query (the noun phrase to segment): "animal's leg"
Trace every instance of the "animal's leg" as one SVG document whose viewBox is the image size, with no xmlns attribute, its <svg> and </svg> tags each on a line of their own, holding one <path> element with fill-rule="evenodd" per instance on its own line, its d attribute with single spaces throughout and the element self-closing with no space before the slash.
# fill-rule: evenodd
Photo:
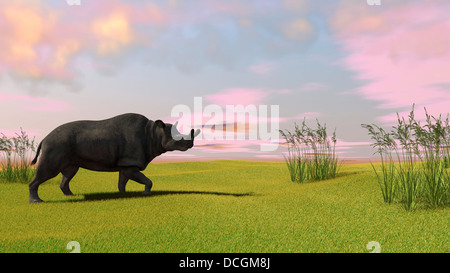
<svg viewBox="0 0 450 273">
<path fill-rule="evenodd" d="M 123 171 L 119 171 L 119 180 L 118 184 L 119 192 L 123 192 L 127 191 L 125 190 L 127 182 L 128 182 L 129 178 L 128 178 L 124 175 Z"/>
<path fill-rule="evenodd" d="M 47 180 L 42 179 L 38 177 L 36 177 L 30 182 L 29 187 L 29 203 L 36 203 L 43 202 L 43 200 L 39 198 L 38 193 L 38 186 Z"/>
<path fill-rule="evenodd" d="M 150 194 L 152 186 L 152 181 L 143 174 L 141 173 L 137 167 L 126 167 L 128 168 L 123 168 L 121 171 L 125 177 L 132 180 L 145 185 L 145 189 L 144 194 Z"/>
<path fill-rule="evenodd" d="M 69 183 L 73 177 L 74 177 L 77 172 L 79 168 L 74 166 L 71 166 L 66 168 L 61 172 L 62 174 L 62 180 L 60 184 L 60 187 L 64 195 L 73 195 L 69 187 Z"/>
<path fill-rule="evenodd" d="M 40 167 L 44 165 L 39 165 L 36 171 L 36 173 L 34 179 L 30 182 L 29 187 L 29 203 L 36 203 L 43 202 L 43 200 L 39 198 L 38 193 L 38 189 L 39 185 L 48 180 L 56 176 L 59 172 L 55 171 L 48 170 L 43 167 Z"/>
</svg>

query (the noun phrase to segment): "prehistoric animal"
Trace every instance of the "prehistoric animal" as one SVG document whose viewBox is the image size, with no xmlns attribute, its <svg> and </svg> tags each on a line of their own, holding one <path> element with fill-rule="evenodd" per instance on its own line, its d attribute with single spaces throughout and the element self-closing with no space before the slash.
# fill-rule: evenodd
<svg viewBox="0 0 450 273">
<path fill-rule="evenodd" d="M 48 134 L 39 144 L 36 155 L 31 164 L 35 164 L 41 151 L 34 178 L 29 185 L 29 203 L 35 203 L 42 202 L 38 195 L 38 189 L 39 185 L 61 173 L 62 177 L 60 188 L 65 195 L 73 195 L 69 187 L 69 182 L 75 175 L 80 167 L 94 171 L 119 172 L 119 180 L 118 187 L 120 192 L 124 192 L 129 179 L 145 185 L 144 194 L 149 194 L 152 187 L 152 181 L 141 173 L 154 158 L 168 151 L 180 150 L 185 151 L 193 147 L 195 137 L 200 133 L 199 129 L 190 131 L 190 135 L 182 135 L 176 128 L 177 124 L 167 124 L 160 120 L 153 121 L 140 114 L 128 113 L 104 120 L 94 121 L 85 120 L 72 122 L 61 125 Z"/>
</svg>

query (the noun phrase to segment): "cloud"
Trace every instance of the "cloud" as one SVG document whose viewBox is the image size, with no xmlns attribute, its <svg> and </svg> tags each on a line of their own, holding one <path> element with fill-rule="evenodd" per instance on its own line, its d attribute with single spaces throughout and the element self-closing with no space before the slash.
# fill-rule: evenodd
<svg viewBox="0 0 450 273">
<path fill-rule="evenodd" d="M 70 106 L 65 102 L 57 100 L 47 98 L 43 98 L 35 97 L 27 95 L 22 95 L 6 93 L 0 93 L 0 105 L 4 103 L 10 105 L 16 104 L 18 108 L 28 111 L 45 112 L 61 112 L 69 110 Z"/>
<path fill-rule="evenodd" d="M 274 154 L 263 154 L 259 155 L 255 155 L 253 156 L 259 160 L 277 161 L 283 161 L 285 160 L 283 156 L 284 155 Z"/>
<path fill-rule="evenodd" d="M 78 57 L 83 56 L 92 58 L 93 62 L 104 62 L 110 57 L 115 57 L 132 45 L 143 43 L 133 29 L 140 24 L 147 24 L 156 23 L 163 20 L 156 7 L 149 4 L 136 4 L 135 8 L 129 5 L 114 1 L 85 2 L 81 5 L 76 7 L 65 5 L 52 5 L 46 1 L 0 1 L 0 27 L 2 31 L 0 38 L 0 75 L 9 74 L 15 79 L 26 81 L 36 84 L 49 83 L 59 83 L 73 86 L 79 73 L 77 66 Z M 147 18 L 143 18 L 146 11 Z"/>
<path fill-rule="evenodd" d="M 210 153 L 240 153 L 259 154 L 268 153 L 261 150 L 261 146 L 262 147 L 266 148 L 270 146 L 271 147 L 270 151 L 277 151 L 279 144 L 279 139 L 271 140 L 242 140 L 230 139 L 228 140 L 200 140 L 196 141 L 195 147 L 203 152 Z"/>
<path fill-rule="evenodd" d="M 245 105 L 243 106 L 252 105 L 258 105 L 262 103 L 265 98 L 269 96 L 269 92 L 265 91 L 261 89 L 253 88 L 242 88 L 236 87 L 238 88 L 232 88 L 226 89 L 214 94 L 210 94 L 205 96 L 205 100 L 212 104 L 215 104 L 224 107 L 227 105 Z"/>
<path fill-rule="evenodd" d="M 202 130 L 200 137 L 197 139 L 214 140 L 255 140 L 260 138 L 267 139 L 274 139 L 278 134 L 278 123 L 285 119 L 277 116 L 271 116 L 272 112 L 269 107 L 267 116 L 262 114 L 257 107 L 245 108 L 247 107 L 235 108 L 229 108 L 227 109 L 234 112 L 229 113 L 226 108 L 220 108 L 217 104 L 212 114 L 208 109 L 209 106 L 205 106 L 204 112 L 195 112 L 183 113 L 181 116 L 168 118 L 166 120 L 173 124 L 178 120 L 177 128 L 181 133 L 188 134 L 192 128 Z"/>
<path fill-rule="evenodd" d="M 450 20 L 447 12 L 450 8 L 450 3 L 442 1 L 437 4 L 432 5 L 426 1 L 415 1 L 406 3 L 398 3 L 388 9 L 375 9 L 361 5 L 350 5 L 349 2 L 340 7 L 331 21 L 336 37 L 347 53 L 343 63 L 346 67 L 355 72 L 357 78 L 365 82 L 362 86 L 356 89 L 357 93 L 367 99 L 379 102 L 379 107 L 386 109 L 410 109 L 415 102 L 417 109 L 426 106 L 430 113 L 447 113 L 450 102 L 450 79 L 445 71 L 450 71 L 450 38 L 445 33 L 450 33 Z M 394 113 L 380 118 L 381 121 L 393 120 Z"/>
<path fill-rule="evenodd" d="M 339 150 L 344 150 L 351 149 L 357 146 L 369 146 L 373 143 L 369 142 L 361 141 L 346 141 L 341 139 L 337 139 L 336 142 L 336 149 Z"/>
<path fill-rule="evenodd" d="M 164 157 L 193 157 L 196 155 L 191 154 L 187 154 L 175 153 L 168 153 L 164 154 Z"/>
<path fill-rule="evenodd" d="M 304 41 L 308 41 L 312 39 L 313 34 L 315 34 L 314 26 L 306 19 L 302 18 L 296 18 L 291 21 L 284 24 L 282 28 L 282 31 L 286 38 L 294 40 Z"/>
<path fill-rule="evenodd" d="M 216 66 L 231 69 L 237 66 L 247 68 L 256 73 L 265 74 L 274 69 L 272 60 L 303 50 L 310 44 L 316 30 L 305 14 L 308 9 L 307 1 L 240 1 L 192 0 L 187 5 L 184 1 L 156 2 L 108 0 L 85 1 L 79 6 L 70 6 L 65 4 L 40 0 L 32 1 L 0 1 L 0 27 L 3 31 L 0 37 L 0 75 L 10 75 L 14 78 L 37 84 L 48 83 L 57 83 L 71 86 L 79 83 L 79 79 L 83 72 L 78 65 L 78 61 L 89 59 L 91 63 L 96 65 L 90 68 L 113 66 L 110 71 L 118 70 L 123 64 L 124 60 L 133 60 L 135 55 L 147 65 L 175 67 L 185 73 L 194 73 L 208 66 Z M 261 59 L 266 59 L 267 63 L 259 63 Z"/>
<path fill-rule="evenodd" d="M 129 21 L 125 14 L 118 12 L 116 13 L 109 14 L 105 17 L 96 19 L 92 23 L 92 31 L 95 38 L 98 39 L 97 46 L 97 52 L 101 55 L 106 55 L 111 54 L 117 52 L 121 48 L 131 43 L 133 39 L 134 34 L 132 32 Z"/>
<path fill-rule="evenodd" d="M 440 114 L 444 120 L 448 116 L 450 112 L 449 110 L 450 100 L 442 100 L 441 102 L 437 102 L 433 103 L 430 107 L 426 105 L 417 107 L 415 104 L 414 110 L 414 114 L 415 120 L 420 121 L 425 121 L 426 119 L 426 112 L 434 117 L 439 117 Z M 387 125 L 396 125 L 398 122 L 398 117 L 408 120 L 412 107 L 410 106 L 409 110 L 404 111 L 400 111 L 393 113 L 389 113 L 389 114 L 378 117 L 377 120 Z"/>
<path fill-rule="evenodd" d="M 0 27 L 2 30 L 2 34 L 0 37 L 0 64 L 1 70 L 11 70 L 15 71 L 21 75 L 35 78 L 41 76 L 42 72 L 39 65 L 41 60 L 38 48 L 39 44 L 43 39 L 45 34 L 54 24 L 54 14 L 48 12 L 47 16 L 42 16 L 45 12 L 41 9 L 31 6 L 15 3 L 5 4 L 1 1 L 0 6 Z"/>
</svg>

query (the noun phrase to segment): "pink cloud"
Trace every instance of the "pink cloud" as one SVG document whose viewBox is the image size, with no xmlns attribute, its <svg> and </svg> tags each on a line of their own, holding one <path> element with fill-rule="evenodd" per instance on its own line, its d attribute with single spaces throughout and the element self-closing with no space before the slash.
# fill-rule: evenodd
<svg viewBox="0 0 450 273">
<path fill-rule="evenodd" d="M 193 128 L 202 130 L 201 135 L 197 138 L 204 139 L 228 140 L 231 139 L 256 139 L 259 137 L 263 139 L 272 138 L 278 133 L 279 123 L 288 119 L 279 116 L 279 106 L 262 104 L 262 99 L 273 93 L 279 94 L 279 90 L 273 91 L 263 91 L 259 89 L 237 88 L 231 88 L 215 94 L 208 95 L 203 98 L 196 98 L 194 104 L 194 109 L 185 105 L 177 105 L 173 107 L 171 117 L 164 119 L 171 123 L 178 121 L 177 127 L 179 131 L 186 134 Z"/>
<path fill-rule="evenodd" d="M 287 25 L 287 30 L 281 24 L 269 25 L 263 24 L 264 32 L 254 25 L 260 24 L 260 20 L 273 12 L 284 12 L 279 3 L 266 3 L 259 5 L 245 1 L 196 1 L 192 3 L 177 0 L 169 1 L 132 1 L 110 0 L 84 1 L 80 6 L 71 6 L 64 3 L 56 4 L 41 0 L 29 1 L 0 1 L 0 70 L 1 74 L 11 74 L 21 79 L 55 81 L 65 83 L 75 79 L 76 74 L 83 71 L 76 64 L 82 58 L 92 59 L 92 63 L 100 66 L 117 62 L 124 59 L 145 47 L 144 61 L 160 65 L 174 65 L 181 70 L 189 72 L 207 63 L 219 64 L 228 67 L 241 57 L 230 58 L 234 53 L 241 54 L 257 50 L 270 57 L 275 48 L 278 54 L 288 53 L 293 47 L 283 47 L 284 43 L 291 44 L 290 39 L 298 40 L 308 28 L 308 24 L 297 18 Z M 248 68 L 255 73 L 266 74 L 275 68 L 274 64 L 265 62 L 252 65 Z M 286 40 L 272 41 L 270 37 L 277 37 L 280 32 L 288 35 Z M 191 31 L 201 33 L 194 39 L 182 36 Z M 234 24 L 238 27 L 236 33 L 230 35 L 229 26 Z M 240 52 L 235 51 L 235 46 L 246 43 Z M 251 62 L 256 62 L 253 55 L 251 59 L 243 58 Z"/>
<path fill-rule="evenodd" d="M 364 146 L 369 147 L 372 143 L 373 142 L 355 141 L 346 141 L 341 139 L 337 139 L 336 142 L 336 150 L 350 150 L 358 146 Z"/>
<path fill-rule="evenodd" d="M 168 153 L 163 156 L 168 157 L 193 157 L 195 156 L 191 154 L 187 154 L 173 153 Z"/>
<path fill-rule="evenodd" d="M 231 89 L 226 89 L 218 93 L 214 94 L 210 94 L 205 96 L 205 100 L 211 103 L 224 107 L 227 105 L 244 105 L 244 106 L 252 104 L 255 105 L 261 104 L 263 100 L 270 94 L 260 89 L 250 88 L 229 88 Z"/>
<path fill-rule="evenodd" d="M 138 30 L 139 26 L 144 25 L 158 26 L 167 21 L 167 16 L 158 5 L 151 3 L 129 3 L 112 0 L 110 1 L 85 1 L 79 6 L 75 7 L 67 5 L 56 9 L 44 1 L 35 1 L 31 3 L 27 1 L 1 1 L 0 6 L 0 28 L 4 30 L 0 36 L 0 73 L 11 72 L 13 75 L 32 80 L 41 78 L 66 81 L 73 78 L 76 67 L 76 58 L 85 52 L 98 60 L 111 55 L 116 55 L 133 45 L 150 43 Z"/>
<path fill-rule="evenodd" d="M 284 157 L 282 155 L 274 154 L 264 154 L 260 155 L 253 156 L 259 160 L 276 161 L 284 161 Z"/>
<path fill-rule="evenodd" d="M 270 90 L 259 88 L 255 88 L 235 87 L 222 90 L 216 93 L 205 95 L 204 99 L 207 103 L 212 104 L 218 105 L 222 107 L 226 107 L 226 105 L 241 105 L 245 106 L 250 105 L 256 105 L 267 104 L 263 101 L 271 95 L 275 94 L 276 95 L 283 94 L 281 95 L 291 94 L 292 90 L 288 89 Z"/>
<path fill-rule="evenodd" d="M 283 141 L 278 139 L 272 140 L 238 140 L 234 139 L 224 140 L 207 140 L 203 139 L 195 142 L 195 147 L 207 153 L 248 153 L 255 154 L 268 153 L 260 150 L 262 146 L 273 146 L 274 148 L 281 147 L 280 141 Z M 276 154 L 278 149 L 274 149 Z"/>
<path fill-rule="evenodd" d="M 209 148 L 220 149 L 224 149 L 229 148 L 230 143 L 236 144 L 234 140 L 238 141 L 237 143 L 248 145 L 268 145 L 272 141 L 276 141 L 274 138 L 275 134 L 278 136 L 279 123 L 285 120 L 285 118 L 259 116 L 258 113 L 240 113 L 230 120 L 227 117 L 225 108 L 221 115 L 212 118 L 202 113 L 192 113 L 189 115 L 183 116 L 178 119 L 173 117 L 165 119 L 168 122 L 173 124 L 178 120 L 177 129 L 182 133 L 187 134 L 192 129 L 201 129 L 201 135 L 197 139 L 207 144 Z M 261 137 L 261 128 L 265 128 L 268 132 L 263 134 L 267 137 L 268 134 L 273 139 L 261 141 L 256 139 Z M 209 147 L 210 144 L 216 144 L 222 141 L 226 141 L 226 145 L 213 146 Z M 268 126 L 266 127 L 259 127 L 261 126 Z"/>
<path fill-rule="evenodd" d="M 0 93 L 0 104 L 5 103 L 12 104 L 16 104 L 24 110 L 43 112 L 59 112 L 66 111 L 70 108 L 68 104 L 62 101 L 55 100 L 47 98 L 40 98 L 27 95 L 22 95 L 6 93 Z"/>
<path fill-rule="evenodd" d="M 445 119 L 449 113 L 450 100 L 444 100 L 440 102 L 433 103 L 431 110 L 427 105 L 426 109 L 428 114 L 433 116 L 437 118 L 440 114 L 443 119 Z M 399 111 L 394 113 L 390 113 L 386 115 L 377 118 L 377 120 L 385 124 L 389 125 L 393 125 L 397 124 L 398 117 L 408 120 L 410 113 L 412 108 L 410 106 L 409 110 L 403 111 Z M 426 115 L 424 107 L 417 107 L 417 104 L 414 109 L 414 116 L 415 120 L 423 122 L 426 120 Z"/>
<path fill-rule="evenodd" d="M 336 36 L 348 54 L 343 65 L 356 72 L 357 78 L 367 82 L 356 90 L 362 97 L 380 102 L 379 107 L 389 109 L 410 108 L 414 102 L 417 108 L 422 108 L 426 106 L 430 113 L 447 113 L 450 102 L 450 79 L 446 71 L 450 71 L 450 37 L 445 34 L 450 32 L 450 20 L 447 12 L 450 8 L 450 3 L 441 1 L 439 5 L 431 5 L 424 1 L 406 3 L 387 9 L 372 9 L 360 5 L 346 6 L 337 12 L 332 22 L 335 27 Z M 379 119 L 383 121 L 392 120 L 394 115 L 388 115 Z"/>
</svg>

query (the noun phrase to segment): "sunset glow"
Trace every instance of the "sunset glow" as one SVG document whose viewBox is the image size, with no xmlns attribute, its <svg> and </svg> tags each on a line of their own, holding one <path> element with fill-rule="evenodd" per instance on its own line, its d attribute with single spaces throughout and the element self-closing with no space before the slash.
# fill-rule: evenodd
<svg viewBox="0 0 450 273">
<path fill-rule="evenodd" d="M 35 133 L 38 141 L 60 124 L 79 119 L 101 119 L 128 112 L 141 113 L 150 119 L 174 122 L 177 118 L 170 113 L 178 105 L 185 105 L 192 110 L 188 118 L 200 122 L 196 127 L 212 134 L 216 130 L 232 134 L 234 139 L 199 140 L 192 156 L 172 155 L 186 160 L 232 158 L 281 160 L 286 147 L 281 144 L 275 151 L 263 152 L 259 149 L 261 143 L 272 145 L 282 139 L 260 140 L 247 139 L 257 130 L 256 122 L 272 122 L 271 118 L 241 114 L 236 122 L 228 123 L 225 115 L 215 118 L 204 113 L 209 105 L 216 105 L 225 112 L 227 105 L 256 106 L 279 106 L 278 128 L 291 130 L 305 118 L 311 125 L 318 119 L 338 134 L 337 150 L 343 158 L 370 158 L 373 153 L 367 133 L 361 128 L 360 123 L 376 123 L 389 127 L 397 120 L 397 113 L 406 116 L 414 103 L 418 117 L 423 119 L 425 111 L 433 115 L 448 114 L 450 102 L 450 35 L 450 1 L 382 1 L 381 6 L 371 6 L 364 1 L 344 0 L 332 1 L 292 0 L 276 1 L 219 1 L 213 0 L 177 1 L 82 1 L 80 6 L 72 6 L 63 1 L 18 1 L 0 1 L 0 107 L 3 115 L 0 121 L 0 132 L 26 131 Z M 202 97 L 203 103 L 201 111 L 194 111 L 194 97 Z M 184 126 L 180 123 L 180 130 L 189 130 Z"/>
</svg>

